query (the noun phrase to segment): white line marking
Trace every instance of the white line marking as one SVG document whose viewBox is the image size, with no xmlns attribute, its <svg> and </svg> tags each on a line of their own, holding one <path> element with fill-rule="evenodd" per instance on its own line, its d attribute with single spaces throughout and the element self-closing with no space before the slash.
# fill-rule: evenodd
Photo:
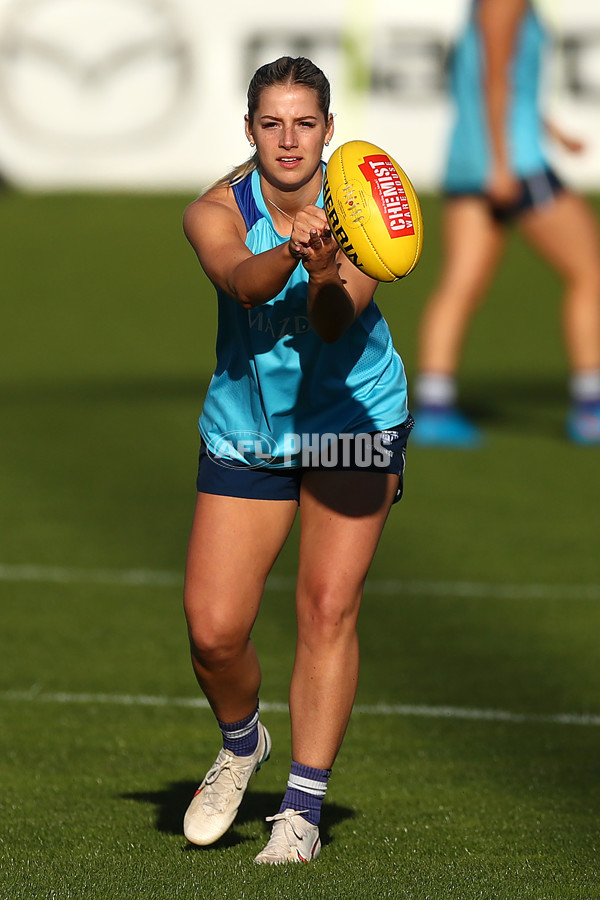
<svg viewBox="0 0 600 900">
<path fill-rule="evenodd" d="M 396 717 L 411 716 L 434 718 L 463 719 L 478 721 L 498 721 L 514 723 L 534 723 L 591 726 L 600 726 L 600 715 L 567 713 L 559 714 L 539 714 L 517 713 L 501 710 L 437 706 L 393 704 L 358 705 L 354 707 L 354 714 Z M 12 690 L 0 692 L 0 701 L 70 704 L 102 704 L 128 706 L 179 707 L 209 709 L 208 702 L 203 698 L 169 697 L 164 696 L 92 693 L 42 692 L 37 686 L 25 691 Z M 261 711 L 279 713 L 288 711 L 288 704 L 261 701 Z"/>
<path fill-rule="evenodd" d="M 124 570 L 112 569 L 92 569 L 50 566 L 26 565 L 6 565 L 0 564 L 0 581 L 13 582 L 37 582 L 67 584 L 105 584 L 115 586 L 176 586 L 182 584 L 183 577 L 181 573 L 157 570 L 137 569 Z"/>
<path fill-rule="evenodd" d="M 471 598 L 566 600 L 600 600 L 600 585 L 592 584 L 569 585 L 528 583 L 522 584 L 507 584 L 459 581 L 431 581 L 388 579 L 367 579 L 365 592 L 383 595 L 416 595 Z M 162 587 L 181 586 L 183 582 L 183 572 L 145 569 L 92 569 L 50 566 L 0 564 L 0 582 L 30 582 L 66 584 L 103 584 L 111 586 L 139 586 Z M 267 590 L 284 591 L 294 591 L 295 578 L 283 576 L 271 576 L 267 583 Z"/>
</svg>

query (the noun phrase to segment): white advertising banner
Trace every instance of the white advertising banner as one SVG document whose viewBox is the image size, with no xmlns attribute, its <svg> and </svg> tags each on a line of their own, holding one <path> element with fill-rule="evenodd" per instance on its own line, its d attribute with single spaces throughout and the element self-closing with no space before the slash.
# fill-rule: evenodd
<svg viewBox="0 0 600 900">
<path fill-rule="evenodd" d="M 299 7 L 267 0 L 252 4 L 238 0 L 216 3 L 209 0 L 0 0 L 0 177 L 27 189 L 179 189 L 197 191 L 249 155 L 243 129 L 247 83 L 257 67 L 284 54 L 310 56 L 331 79 L 336 132 L 331 148 L 356 137 L 381 145 L 397 159 L 420 189 L 437 187 L 450 119 L 446 87 L 447 56 L 470 0 L 398 0 L 392 3 L 375 0 L 307 0 Z M 579 186 L 600 189 L 600 4 L 595 0 L 544 0 L 542 10 L 556 30 L 557 44 L 548 79 L 548 105 L 558 124 L 586 143 L 586 151 L 575 159 L 555 157 L 561 174 Z"/>
</svg>

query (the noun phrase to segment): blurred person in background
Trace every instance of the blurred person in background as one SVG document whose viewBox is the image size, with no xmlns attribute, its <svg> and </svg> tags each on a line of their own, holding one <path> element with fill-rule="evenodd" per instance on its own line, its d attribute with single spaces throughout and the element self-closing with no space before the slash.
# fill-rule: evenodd
<svg viewBox="0 0 600 900">
<path fill-rule="evenodd" d="M 600 255 L 597 223 L 585 200 L 567 188 L 549 165 L 544 145 L 547 135 L 574 153 L 583 149 L 581 144 L 568 138 L 543 118 L 539 103 L 541 68 L 550 39 L 532 3 L 527 0 L 473 0 L 465 29 L 454 50 L 451 74 L 451 90 L 456 113 L 444 178 L 445 204 L 443 219 L 444 260 L 438 282 L 427 303 L 420 325 L 414 439 L 420 445 L 472 447 L 481 443 L 481 432 L 457 407 L 456 374 L 468 325 L 494 274 L 504 248 L 507 226 L 514 223 L 529 244 L 555 269 L 564 282 L 562 325 L 571 374 L 569 386 L 571 404 L 566 423 L 568 436 L 578 444 L 600 444 Z"/>
</svg>

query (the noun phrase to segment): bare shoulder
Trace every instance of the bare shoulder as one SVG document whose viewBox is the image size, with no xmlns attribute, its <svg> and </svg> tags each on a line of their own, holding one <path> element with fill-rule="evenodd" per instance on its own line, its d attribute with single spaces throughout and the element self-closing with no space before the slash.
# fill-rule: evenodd
<svg viewBox="0 0 600 900">
<path fill-rule="evenodd" d="M 239 263 L 252 254 L 245 244 L 247 234 L 245 222 L 236 202 L 233 191 L 229 184 L 221 184 L 209 190 L 188 205 L 184 213 L 183 222 L 184 233 L 195 252 L 204 271 L 215 284 L 228 292 L 232 296 L 236 295 L 231 283 L 231 273 Z"/>
<path fill-rule="evenodd" d="M 189 204 L 184 211 L 183 220 L 184 231 L 190 242 L 194 243 L 196 236 L 207 228 L 231 231 L 233 233 L 237 232 L 242 238 L 244 234 L 244 223 L 232 190 L 229 184 L 220 184 L 210 189 Z"/>
</svg>

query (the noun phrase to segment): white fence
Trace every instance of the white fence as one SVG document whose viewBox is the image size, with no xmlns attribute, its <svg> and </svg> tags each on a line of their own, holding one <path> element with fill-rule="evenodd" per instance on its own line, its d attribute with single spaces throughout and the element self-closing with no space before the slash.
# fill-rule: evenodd
<svg viewBox="0 0 600 900">
<path fill-rule="evenodd" d="M 445 86 L 447 55 L 469 0 L 396 0 L 392 3 L 375 0 L 306 0 L 299 6 L 264 0 L 253 4 L 244 0 L 27 0 L 0 0 L 0 175 L 25 188 L 170 189 L 197 190 L 249 154 L 243 131 L 246 86 L 252 73 L 261 64 L 283 54 L 310 56 L 329 76 L 333 86 L 332 109 L 336 117 L 336 134 L 331 148 L 350 138 L 363 138 L 383 146 L 399 160 L 420 189 L 437 185 L 450 118 Z M 543 0 L 544 13 L 556 28 L 557 44 L 548 84 L 549 109 L 556 121 L 586 142 L 587 151 L 577 159 L 555 158 L 561 172 L 576 185 L 600 189 L 600 2 L 591 0 Z"/>
</svg>

